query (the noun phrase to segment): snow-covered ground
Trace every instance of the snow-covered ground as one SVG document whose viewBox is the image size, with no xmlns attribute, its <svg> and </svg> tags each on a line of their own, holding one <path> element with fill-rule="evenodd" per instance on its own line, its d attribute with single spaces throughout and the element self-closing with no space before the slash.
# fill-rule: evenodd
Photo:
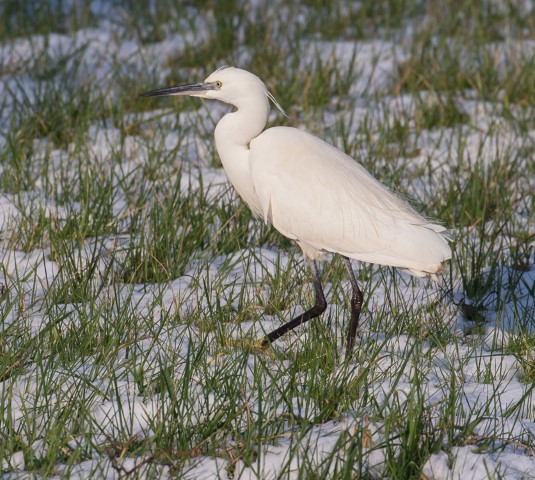
<svg viewBox="0 0 535 480">
<path fill-rule="evenodd" d="M 415 132 L 419 103 L 437 101 L 433 93 L 395 95 L 387 91 L 411 53 L 404 42 L 377 39 L 326 41 L 311 37 L 300 40 L 302 70 L 317 62 L 334 64 L 342 75 L 354 75 L 345 110 L 326 109 L 321 116 L 322 128 L 333 143 L 358 145 L 353 153 L 359 160 L 369 157 L 374 142 L 381 142 L 381 126 L 406 117 L 414 156 L 387 160 L 402 167 L 401 181 L 406 193 L 427 205 L 439 189 L 453 180 L 454 164 L 466 170 L 516 158 L 518 167 L 527 169 L 517 191 L 501 192 L 516 204 L 509 223 L 489 246 L 472 225 L 453 234 L 490 250 L 487 254 L 501 259 L 497 267 L 483 267 L 482 278 L 493 277 L 477 310 L 483 320 L 470 319 L 462 308 L 473 301 L 464 289 L 466 244 L 455 243 L 459 256 L 440 285 L 377 267 L 362 272 L 367 303 L 354 359 L 329 368 L 325 398 L 309 392 L 319 369 L 296 371 L 292 361 L 318 331 L 307 325 L 277 342 L 275 354 L 257 351 L 248 344 L 306 306 L 286 303 L 282 312 L 264 309 L 273 297 L 277 278 L 305 277 L 305 266 L 297 250 L 251 244 L 258 236 L 240 239 L 241 248 L 214 256 L 207 250 L 184 260 L 184 272 L 167 282 L 126 283 L 109 272 L 135 245 L 143 231 L 133 228 L 133 185 L 177 185 L 182 196 L 205 197 L 204 208 L 225 203 L 241 208 L 229 189 L 225 174 L 213 159 L 212 130 L 226 108 L 211 104 L 177 114 L 162 110 L 123 114 L 125 122 L 142 126 L 126 134 L 110 121 L 94 120 L 85 134 L 84 160 L 90 170 L 110 181 L 114 231 L 74 240 L 67 246 L 78 271 L 94 267 L 91 302 L 51 302 L 52 294 L 65 280 L 66 262 L 46 238 L 23 250 L 17 237 L 28 219 L 48 218 L 66 225 L 71 214 L 83 212 L 83 198 L 67 192 L 80 178 L 80 145 L 56 145 L 48 138 L 34 138 L 27 162 L 33 184 L 29 189 L 6 188 L 0 194 L 0 331 L 0 353 L 18 351 L 1 373 L 0 392 L 0 456 L 5 478 L 40 477 L 39 465 L 54 451 L 55 467 L 44 476 L 79 478 L 124 478 L 129 472 L 141 477 L 222 478 L 301 478 L 304 471 L 337 479 L 355 454 L 350 470 L 381 479 L 392 459 L 405 453 L 409 425 L 428 425 L 429 432 L 419 431 L 417 443 L 438 438 L 421 471 L 425 478 L 535 478 L 535 266 L 530 252 L 524 265 L 515 265 L 511 260 L 520 232 L 533 244 L 535 229 L 532 199 L 524 193 L 535 188 L 533 172 L 535 129 L 517 130 L 500 115 L 500 105 L 460 91 L 456 103 L 469 120 L 463 125 Z M 171 71 L 167 61 L 180 56 L 188 45 L 208 40 L 215 20 L 211 14 L 183 24 L 183 30 L 149 45 L 127 37 L 116 24 L 104 21 L 73 33 L 17 38 L 0 46 L 0 147 L 3 151 L 0 176 L 11 174 L 9 124 L 21 105 L 38 102 L 41 80 L 32 73 L 32 63 L 47 57 L 51 63 L 81 49 L 74 84 L 98 84 L 112 103 L 117 96 L 113 82 L 117 69 L 137 73 L 163 86 Z M 329 308 L 323 316 L 343 353 L 343 334 L 348 316 L 343 297 L 349 282 L 332 280 L 325 285 Z M 170 421 L 180 424 L 174 436 L 189 435 L 186 442 L 135 450 L 133 444 L 151 445 Z M 489 44 L 504 62 L 518 51 L 534 59 L 533 41 Z M 89 325 L 101 327 L 87 332 L 98 342 L 113 338 L 105 356 L 91 349 L 89 340 L 75 335 Z M 227 434 L 222 433 L 205 450 L 208 426 L 223 424 L 230 415 Z M 158 147 L 158 155 L 169 156 L 152 178 L 144 171 Z M 162 370 L 185 389 L 175 393 L 162 387 Z M 328 416 L 324 413 L 334 394 L 349 391 L 355 398 L 343 398 Z M 298 298 L 311 299 L 306 280 L 292 284 Z M 114 338 L 114 327 L 127 317 L 132 333 Z M 52 444 L 51 430 L 64 431 L 59 425 L 70 425 L 68 438 L 57 436 L 62 448 Z M 67 354 L 55 345 L 73 337 L 81 346 Z M 270 426 L 253 438 L 245 436 L 255 424 Z M 182 68 L 186 81 L 196 81 L 195 73 Z M 193 227 L 177 224 L 177 236 Z M 222 225 L 209 225 L 215 237 Z M 363 142 L 363 124 L 371 132 Z M 108 10 L 95 1 L 100 14 Z M 342 124 L 347 136 L 336 133 Z M 492 230 L 492 219 L 484 227 Z"/>
</svg>

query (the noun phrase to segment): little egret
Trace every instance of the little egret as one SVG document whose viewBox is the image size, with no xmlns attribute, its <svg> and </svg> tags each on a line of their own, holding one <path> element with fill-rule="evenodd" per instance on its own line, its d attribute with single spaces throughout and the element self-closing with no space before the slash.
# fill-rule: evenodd
<svg viewBox="0 0 535 480">
<path fill-rule="evenodd" d="M 233 106 L 237 109 L 223 116 L 215 128 L 215 144 L 228 178 L 241 197 L 255 214 L 274 226 L 281 234 L 293 240 L 301 247 L 313 273 L 316 300 L 313 307 L 267 335 L 261 345 L 266 346 L 294 328 L 322 314 L 327 306 L 316 262 L 327 253 L 339 253 L 344 260 L 352 287 L 351 320 L 346 339 L 346 353 L 350 353 L 354 345 L 363 298 L 349 259 L 402 268 L 419 277 L 430 276 L 437 281 L 436 274 L 442 272 L 444 260 L 452 258 L 446 230 L 443 226 L 432 223 L 414 210 L 403 200 L 378 181 L 357 162 L 337 148 L 306 132 L 291 127 L 275 127 L 264 130 L 270 110 L 269 99 L 282 110 L 261 80 L 251 72 L 232 67 L 224 67 L 215 71 L 202 82 L 148 91 L 141 96 L 185 95 L 217 100 Z"/>
</svg>

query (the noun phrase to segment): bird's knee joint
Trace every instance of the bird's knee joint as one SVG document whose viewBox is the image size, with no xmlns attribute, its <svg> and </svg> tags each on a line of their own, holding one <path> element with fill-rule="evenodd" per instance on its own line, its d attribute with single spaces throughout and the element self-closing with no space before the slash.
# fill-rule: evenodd
<svg viewBox="0 0 535 480">
<path fill-rule="evenodd" d="M 324 313 L 327 308 L 327 303 L 325 299 L 323 298 L 318 298 L 316 301 L 315 307 L 319 314 Z"/>
</svg>

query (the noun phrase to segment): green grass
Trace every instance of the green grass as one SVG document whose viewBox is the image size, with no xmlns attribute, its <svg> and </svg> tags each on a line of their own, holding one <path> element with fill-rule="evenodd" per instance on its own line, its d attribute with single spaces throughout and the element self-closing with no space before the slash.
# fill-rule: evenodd
<svg viewBox="0 0 535 480">
<path fill-rule="evenodd" d="M 15 0 L 6 0 L 0 8 L 2 21 L 0 25 L 0 38 L 4 41 L 23 36 L 39 34 L 45 35 L 53 33 L 61 34 L 74 32 L 78 29 L 93 25 L 95 21 L 89 5 L 82 4 L 60 0 L 51 0 L 44 2 L 37 0 L 30 0 L 22 5 Z"/>
<path fill-rule="evenodd" d="M 89 43 L 67 51 L 42 51 L 35 36 L 25 61 L 0 60 L 4 96 L 0 104 L 0 202 L 9 203 L 16 214 L 0 232 L 0 461 L 9 476 L 11 455 L 21 452 L 30 475 L 69 477 L 80 463 L 92 460 L 96 478 L 108 467 L 122 475 L 181 475 L 202 457 L 218 458 L 225 473 L 236 479 L 245 468 L 260 471 L 271 452 L 286 452 L 279 478 L 352 478 L 359 477 L 422 478 L 429 456 L 444 451 L 455 464 L 454 447 L 472 446 L 482 454 L 521 444 L 528 456 L 535 448 L 533 437 L 506 435 L 497 426 L 488 434 L 481 427 L 488 418 L 533 421 L 532 386 L 535 376 L 535 316 L 533 276 L 533 144 L 534 58 L 519 47 L 500 55 L 496 42 L 532 39 L 535 35 L 534 15 L 522 15 L 513 2 L 464 2 L 366 1 L 348 9 L 340 2 L 305 1 L 272 8 L 266 2 L 254 13 L 245 1 L 227 0 L 178 5 L 174 2 L 111 2 L 118 13 L 109 18 L 116 40 L 132 42 L 137 48 L 128 58 L 109 57 L 111 69 L 103 78 L 95 66 L 87 70 Z M 219 115 L 199 99 L 140 99 L 137 94 L 150 88 L 199 80 L 224 63 L 247 68 L 259 75 L 290 116 L 270 118 L 270 124 L 302 127 L 343 148 L 381 180 L 410 199 L 418 210 L 452 228 L 454 253 L 439 287 L 398 274 L 391 269 L 359 264 L 358 278 L 365 295 L 362 328 L 353 357 L 344 361 L 342 344 L 349 318 L 350 286 L 341 261 L 324 262 L 321 272 L 329 307 L 325 314 L 262 351 L 255 343 L 263 334 L 313 303 L 312 277 L 297 247 L 253 215 L 222 180 L 212 134 Z M 104 26 L 99 13 L 79 3 L 48 0 L 22 6 L 8 1 L 0 6 L 0 43 L 12 46 L 31 35 L 75 35 L 82 29 Z M 386 86 L 377 89 L 373 83 L 357 98 L 349 92 L 363 73 L 357 68 L 358 42 L 348 60 L 311 53 L 314 42 L 367 41 L 380 38 L 390 50 L 401 47 Z M 155 61 L 145 50 L 175 34 L 181 48 Z M 524 393 L 507 405 L 499 405 L 511 379 L 509 365 Z M 472 385 L 491 391 L 485 402 L 467 401 Z M 314 456 L 325 437 L 332 440 L 323 455 Z M 384 459 L 375 471 L 369 463 L 374 454 Z"/>
</svg>

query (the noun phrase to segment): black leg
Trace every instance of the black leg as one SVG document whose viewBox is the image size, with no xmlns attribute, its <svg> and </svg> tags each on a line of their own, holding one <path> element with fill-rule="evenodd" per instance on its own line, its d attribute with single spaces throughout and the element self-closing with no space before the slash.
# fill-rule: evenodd
<svg viewBox="0 0 535 480">
<path fill-rule="evenodd" d="M 317 268 L 316 262 L 313 259 L 310 264 L 314 277 L 314 286 L 316 297 L 316 302 L 314 306 L 299 316 L 283 325 L 267 335 L 264 339 L 261 344 L 264 347 L 268 345 L 282 336 L 289 331 L 290 331 L 302 324 L 320 315 L 325 311 L 327 306 Z"/>
<path fill-rule="evenodd" d="M 350 280 L 352 287 L 351 312 L 351 321 L 347 336 L 346 349 L 346 357 L 349 356 L 353 348 L 355 342 L 355 338 L 358 327 L 360 314 L 363 302 L 363 295 L 356 280 L 349 258 L 342 256 L 349 274 Z"/>
</svg>

